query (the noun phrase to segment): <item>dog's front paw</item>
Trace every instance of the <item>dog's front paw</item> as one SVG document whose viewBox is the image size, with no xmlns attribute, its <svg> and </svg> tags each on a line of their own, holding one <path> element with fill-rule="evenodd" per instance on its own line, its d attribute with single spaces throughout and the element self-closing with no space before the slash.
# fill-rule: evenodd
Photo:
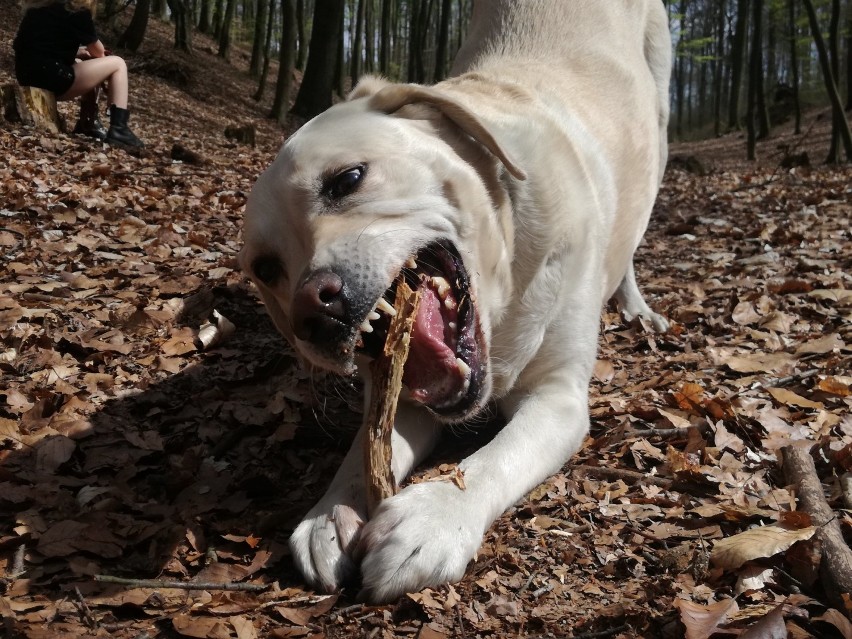
<svg viewBox="0 0 852 639">
<path fill-rule="evenodd" d="M 621 311 L 625 322 L 630 323 L 636 316 L 640 317 L 650 324 L 654 332 L 659 333 L 664 333 L 668 331 L 669 327 L 669 322 L 665 317 L 647 308 L 634 312 L 624 309 Z"/>
<path fill-rule="evenodd" d="M 362 597 L 374 602 L 387 602 L 406 593 L 460 579 L 464 574 L 466 566 L 481 544 L 482 525 L 468 504 L 464 493 L 456 486 L 448 482 L 431 482 L 413 485 L 381 503 L 374 516 L 363 530 L 357 553 L 362 557 L 361 568 L 363 583 Z"/>
<path fill-rule="evenodd" d="M 308 582 L 317 588 L 327 592 L 333 592 L 357 573 L 357 568 L 351 556 L 360 533 L 365 517 L 351 506 L 339 504 L 324 506 L 322 502 L 310 511 L 290 537 L 290 548 L 295 563 Z"/>
</svg>

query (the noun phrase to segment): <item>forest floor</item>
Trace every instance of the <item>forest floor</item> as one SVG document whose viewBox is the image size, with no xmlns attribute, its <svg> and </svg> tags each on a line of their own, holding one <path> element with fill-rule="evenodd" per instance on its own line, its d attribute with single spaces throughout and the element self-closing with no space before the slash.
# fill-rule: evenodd
<svg viewBox="0 0 852 639">
<path fill-rule="evenodd" d="M 852 330 L 850 168 L 823 168 L 828 121 L 823 112 L 808 112 L 804 136 L 778 135 L 759 145 L 759 162 L 746 163 L 742 136 L 672 146 L 673 161 L 637 263 L 638 278 L 653 307 L 671 319 L 673 329 L 661 336 L 605 310 L 591 398 L 592 430 L 583 448 L 566 466 L 493 524 L 462 582 L 407 595 L 387 606 L 366 606 L 356 601 L 357 588 L 330 595 L 311 592 L 294 569 L 286 545 L 289 534 L 328 484 L 358 425 L 358 388 L 349 380 L 309 376 L 300 369 L 235 263 L 245 196 L 284 138 L 281 129 L 263 117 L 270 106 L 254 104 L 243 53 L 230 65 L 212 55 L 212 45 L 199 38 L 191 60 L 172 53 L 168 26 L 154 23 L 141 53 L 130 57 L 132 126 L 148 147 L 133 155 L 79 138 L 0 124 L 0 635 L 8 637 L 182 637 L 250 639 L 256 637 L 707 637 L 717 632 L 753 637 L 852 636 L 852 599 L 820 578 L 819 522 L 796 510 L 795 489 L 779 469 L 779 448 L 792 443 L 813 449 L 825 493 L 843 533 L 852 534 L 841 478 L 852 463 Z M 416 477 L 428 478 L 500 428 L 495 423 L 448 437 Z M 0 3 L 0 83 L 11 81 L 9 44 L 18 20 L 6 0 Z M 215 310 L 234 324 L 234 332 L 219 345 L 203 349 L 198 334 Z M 222 135 L 226 125 L 256 124 L 257 146 L 238 145 Z M 196 583 L 195 590 L 174 589 L 169 583 L 118 585 L 96 580 L 99 575 Z M 809 153 L 813 166 L 780 169 L 781 148 Z M 173 160 L 175 144 L 201 156 L 194 162 Z M 703 161 L 703 173 L 683 171 L 688 155 Z"/>
</svg>

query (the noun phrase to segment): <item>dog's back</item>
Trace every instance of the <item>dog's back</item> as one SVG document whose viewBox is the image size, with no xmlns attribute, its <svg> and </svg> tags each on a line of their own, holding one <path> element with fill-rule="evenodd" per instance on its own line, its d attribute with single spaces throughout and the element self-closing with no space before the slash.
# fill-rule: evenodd
<svg viewBox="0 0 852 639">
<path fill-rule="evenodd" d="M 570 73 L 573 78 L 584 80 L 605 95 L 609 92 L 635 96 L 625 89 L 621 79 L 635 80 L 638 69 L 637 62 L 643 60 L 656 88 L 656 108 L 659 127 L 664 133 L 669 117 L 669 81 L 672 54 L 668 18 L 661 0 L 476 0 L 468 35 L 453 64 L 452 75 L 468 72 L 499 72 L 502 78 L 517 72 L 528 82 L 530 65 L 542 65 L 555 71 Z M 663 138 L 661 148 L 661 165 L 665 165 L 666 145 Z"/>
</svg>

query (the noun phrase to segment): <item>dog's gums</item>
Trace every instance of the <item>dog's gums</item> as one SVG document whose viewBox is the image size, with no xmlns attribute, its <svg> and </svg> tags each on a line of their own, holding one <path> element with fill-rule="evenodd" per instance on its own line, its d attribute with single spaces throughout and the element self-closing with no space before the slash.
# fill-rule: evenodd
<svg viewBox="0 0 852 639">
<path fill-rule="evenodd" d="M 410 353 L 404 369 L 403 381 L 412 399 L 425 405 L 435 412 L 449 418 L 462 413 L 477 400 L 482 375 L 481 354 L 477 338 L 478 329 L 475 308 L 469 288 L 467 275 L 460 257 L 451 243 L 432 243 L 406 262 L 401 271 L 409 285 L 420 290 L 420 303 L 411 338 Z M 388 300 L 395 297 L 395 284 L 380 298 L 359 327 L 360 334 L 357 342 L 361 353 L 373 358 L 383 345 L 390 316 L 396 313 Z"/>
</svg>

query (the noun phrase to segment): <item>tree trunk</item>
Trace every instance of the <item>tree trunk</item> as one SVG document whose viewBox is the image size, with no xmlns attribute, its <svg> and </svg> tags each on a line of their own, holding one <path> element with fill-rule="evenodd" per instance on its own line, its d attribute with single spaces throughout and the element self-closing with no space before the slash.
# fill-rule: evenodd
<svg viewBox="0 0 852 639">
<path fill-rule="evenodd" d="M 149 19 L 151 0 L 138 0 L 131 20 L 123 34 L 120 36 L 116 44 L 120 48 L 126 49 L 135 52 L 139 49 L 144 39 Z"/>
<path fill-rule="evenodd" d="M 752 0 L 753 6 L 753 19 L 748 82 L 746 123 L 747 129 L 747 160 L 756 160 L 756 124 L 758 101 L 758 95 L 760 91 L 762 58 L 761 37 L 761 19 L 763 0 Z"/>
<path fill-rule="evenodd" d="M 737 17 L 731 47 L 731 82 L 729 94 L 728 117 L 728 128 L 732 130 L 740 128 L 739 108 L 742 77 L 746 48 L 746 36 L 748 29 L 749 0 L 737 0 Z"/>
<path fill-rule="evenodd" d="M 219 37 L 218 57 L 228 60 L 230 58 L 231 44 L 231 30 L 236 7 L 237 0 L 227 0 L 226 8 L 221 27 Z"/>
<path fill-rule="evenodd" d="M 271 117 L 275 118 L 279 123 L 284 124 L 286 118 L 292 86 L 292 82 L 296 57 L 296 42 L 298 27 L 296 0 L 282 0 L 282 34 L 280 44 L 279 69 L 274 102 L 271 113 Z"/>
<path fill-rule="evenodd" d="M 839 74 L 840 68 L 839 61 L 839 39 L 838 35 L 840 12 L 840 0 L 832 0 L 832 4 L 829 31 L 828 47 L 832 74 L 836 83 L 839 83 Z M 842 112 L 839 114 L 833 111 L 832 116 L 832 125 L 830 147 L 825 163 L 828 164 L 839 164 L 842 160 L 840 149 L 840 127 L 839 118 L 845 118 Z"/>
<path fill-rule="evenodd" d="M 847 18 L 845 43 L 846 47 L 846 87 L 847 91 L 846 102 L 846 111 L 852 110 L 852 7 L 847 6 Z"/>
<path fill-rule="evenodd" d="M 214 39 L 218 40 L 222 31 L 224 7 L 224 0 L 214 0 L 213 23 L 213 29 L 212 34 Z"/>
<path fill-rule="evenodd" d="M 833 112 L 833 117 L 836 117 L 847 160 L 852 159 L 852 134 L 846 119 L 836 81 L 833 75 L 826 45 L 821 34 L 815 9 L 812 0 L 803 0 L 816 46 L 827 92 L 831 101 Z"/>
<path fill-rule="evenodd" d="M 680 31 L 674 72 L 675 78 L 675 94 L 676 98 L 675 113 L 675 134 L 678 139 L 683 139 L 683 117 L 685 97 L 686 79 L 686 64 L 685 60 L 686 52 L 685 42 L 686 32 L 686 0 L 680 0 L 679 10 L 680 20 Z"/>
<path fill-rule="evenodd" d="M 272 37 L 275 12 L 275 6 L 276 0 L 269 0 L 268 9 L 268 18 L 266 27 L 265 42 L 263 50 L 263 62 L 257 90 L 253 97 L 255 101 L 261 101 L 265 92 L 270 63 Z M 283 24 L 282 29 L 287 28 Z"/>
<path fill-rule="evenodd" d="M 292 110 L 296 115 L 308 119 L 312 118 L 331 106 L 340 31 L 342 27 L 344 12 L 344 0 L 316 0 L 315 6 L 310 50 L 302 83 Z"/>
<path fill-rule="evenodd" d="M 306 38 L 305 5 L 305 0 L 297 0 L 296 5 L 296 24 L 298 44 L 297 56 L 295 64 L 296 68 L 303 71 L 305 68 L 305 63 L 309 48 L 309 44 Z"/>
<path fill-rule="evenodd" d="M 801 134 L 801 108 L 799 92 L 799 68 L 797 38 L 795 7 L 796 0 L 788 0 L 788 11 L 790 34 L 790 56 L 791 72 L 792 92 L 794 112 L 794 134 L 798 135 Z"/>
<path fill-rule="evenodd" d="M 409 52 L 407 68 L 407 80 L 414 83 L 418 82 L 417 75 L 417 57 L 420 50 L 419 43 L 419 16 L 420 10 L 423 0 L 411 0 L 409 7 Z"/>
<path fill-rule="evenodd" d="M 451 8 L 451 0 L 442 0 L 435 60 L 435 67 L 434 80 L 437 82 L 442 80 L 446 77 L 447 71 L 447 55 L 449 44 L 449 31 Z"/>
<path fill-rule="evenodd" d="M 350 68 L 351 84 L 353 88 L 357 85 L 361 72 L 363 53 L 363 46 L 366 5 L 369 0 L 357 0 L 357 13 L 355 25 L 355 33 L 353 39 L 352 55 Z"/>
<path fill-rule="evenodd" d="M 719 0 L 717 29 L 716 48 L 713 73 L 713 105 L 714 135 L 718 137 L 721 133 L 722 88 L 724 54 L 725 36 L 724 38 L 725 27 L 726 0 Z"/>
<path fill-rule="evenodd" d="M 373 0 L 366 0 L 365 27 L 365 62 L 364 67 L 366 72 L 373 72 L 375 69 L 375 60 L 374 39 L 375 35 L 374 24 L 374 11 Z"/>
<path fill-rule="evenodd" d="M 175 25 L 175 32 L 174 47 L 178 50 L 188 53 L 191 53 L 191 11 L 187 4 L 187 0 L 167 0 Z"/>
<path fill-rule="evenodd" d="M 202 33 L 207 34 L 211 33 L 212 29 L 211 16 L 211 0 L 200 0 L 200 12 L 197 25 L 198 30 Z"/>
<path fill-rule="evenodd" d="M 263 59 L 267 18 L 267 4 L 266 0 L 257 0 L 258 4 L 253 36 L 252 51 L 249 66 L 249 73 L 251 77 L 257 79 L 260 75 Z M 271 16 L 269 21 L 271 23 Z"/>
<path fill-rule="evenodd" d="M 380 37 L 379 46 L 379 69 L 380 73 L 386 76 L 389 74 L 390 64 L 390 42 L 391 36 L 390 32 L 391 4 L 391 0 L 382 0 L 381 7 Z"/>
<path fill-rule="evenodd" d="M 762 140 L 768 138 L 770 126 L 765 96 L 764 56 L 763 51 L 763 14 L 764 0 L 753 0 L 753 26 L 752 57 L 750 73 L 756 74 L 755 83 L 755 113 L 757 129 L 757 139 Z M 757 60 L 753 60 L 756 54 Z"/>
</svg>

